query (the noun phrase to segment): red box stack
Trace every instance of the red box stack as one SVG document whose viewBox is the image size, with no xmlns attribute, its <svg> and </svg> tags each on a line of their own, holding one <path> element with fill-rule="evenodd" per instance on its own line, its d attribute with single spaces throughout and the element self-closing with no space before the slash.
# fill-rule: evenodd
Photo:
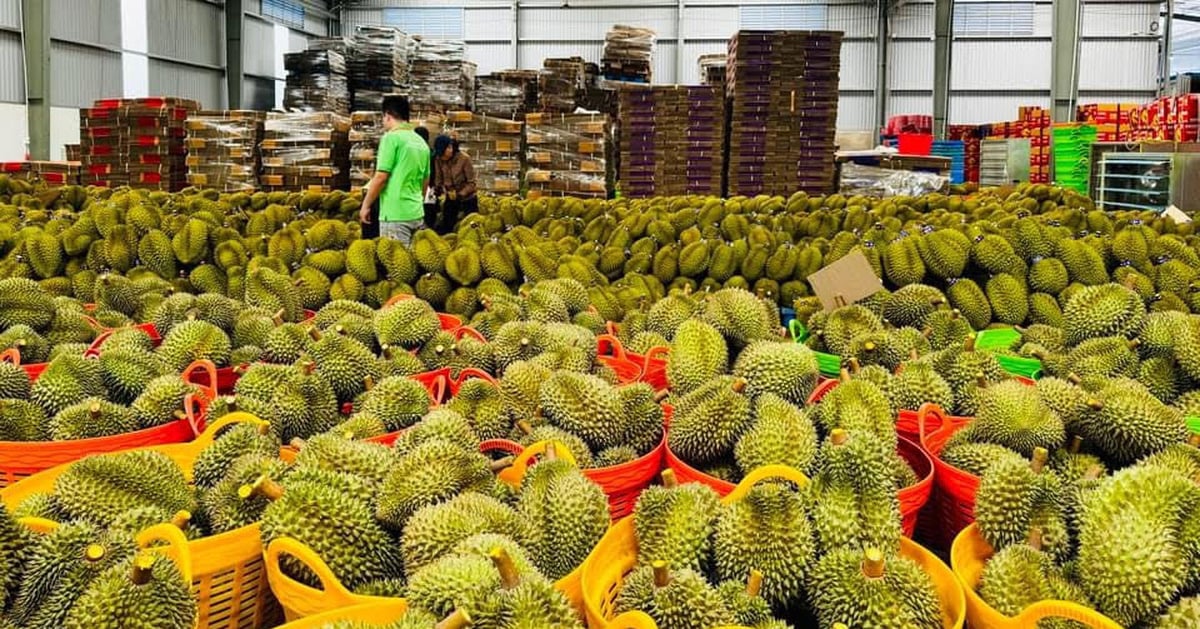
<svg viewBox="0 0 1200 629">
<path fill-rule="evenodd" d="M 980 126 L 970 125 L 947 125 L 947 139 L 964 141 L 965 160 L 964 165 L 964 177 L 966 182 L 979 182 L 980 152 L 982 132 Z"/>
<path fill-rule="evenodd" d="M 152 97 L 148 98 L 96 100 L 92 108 L 80 110 L 82 172 L 80 178 L 82 184 L 112 187 L 124 185 L 177 192 L 187 185 L 186 144 L 186 123 L 189 113 L 200 110 L 198 102 L 174 97 Z"/>
</svg>

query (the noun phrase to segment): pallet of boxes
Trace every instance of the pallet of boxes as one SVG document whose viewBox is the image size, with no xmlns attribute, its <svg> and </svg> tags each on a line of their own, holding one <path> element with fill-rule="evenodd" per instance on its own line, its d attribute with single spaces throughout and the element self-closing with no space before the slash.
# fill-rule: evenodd
<svg viewBox="0 0 1200 629">
<path fill-rule="evenodd" d="M 54 161 L 32 160 L 30 161 L 0 162 L 0 173 L 12 179 L 18 179 L 35 183 L 43 183 L 52 187 L 68 185 L 79 185 L 80 161 Z"/>
<path fill-rule="evenodd" d="M 103 99 L 94 102 L 93 107 L 80 110 L 81 159 L 85 165 L 80 175 L 80 184 L 110 187 L 128 186 L 176 192 L 186 186 L 186 122 L 189 115 L 201 109 L 196 101 L 169 97 L 127 99 Z"/>
<path fill-rule="evenodd" d="M 726 77 L 727 94 L 731 102 L 727 192 L 731 195 L 753 195 L 764 194 L 788 196 L 797 191 L 823 195 L 832 189 L 834 177 L 834 157 L 840 63 L 841 33 L 832 31 L 740 31 L 730 40 Z"/>
<path fill-rule="evenodd" d="M 539 74 L 538 93 L 541 112 L 570 113 L 575 112 L 579 97 L 586 84 L 586 64 L 579 56 L 565 59 L 546 58 L 543 62 L 543 71 Z"/>
<path fill-rule="evenodd" d="M 655 44 L 656 34 L 653 30 L 623 25 L 615 25 L 606 34 L 604 51 L 600 69 L 601 73 L 607 80 L 650 84 L 652 75 L 652 57 Z"/>
<path fill-rule="evenodd" d="M 297 112 L 293 113 L 269 113 L 265 123 L 261 146 L 262 161 L 261 188 L 267 191 L 293 191 L 299 189 L 318 192 L 348 189 L 350 169 L 349 156 L 349 134 L 351 123 L 349 117 L 329 112 Z"/>
<path fill-rule="evenodd" d="M 284 62 L 287 73 L 284 101 L 284 108 L 291 111 L 328 111 L 344 115 L 349 112 L 350 100 L 344 52 L 345 45 L 343 40 L 327 39 L 311 45 L 309 51 L 284 54 Z M 321 45 L 328 49 L 313 49 L 312 45 Z"/>
<path fill-rule="evenodd" d="M 464 111 L 452 111 L 447 114 L 445 131 L 460 142 L 461 150 L 471 157 L 477 178 L 477 186 L 480 191 L 498 195 L 515 195 L 520 193 L 523 122 Z"/>
<path fill-rule="evenodd" d="M 608 117 L 601 114 L 568 114 L 535 113 L 526 115 L 526 161 L 524 178 L 528 197 L 563 196 L 594 198 L 607 198 L 606 165 L 606 140 L 609 130 Z"/>
<path fill-rule="evenodd" d="M 228 111 L 201 111 L 190 116 L 187 122 L 188 173 L 187 180 L 190 186 L 216 189 L 225 192 L 248 192 L 257 190 L 260 163 L 258 146 L 262 139 L 266 112 L 246 110 Z"/>
<path fill-rule="evenodd" d="M 476 80 L 475 111 L 492 116 L 514 119 L 519 119 L 529 112 L 537 111 L 539 107 L 538 98 L 538 83 L 539 75 L 538 71 L 522 70 L 506 70 L 489 75 L 479 76 Z"/>
<path fill-rule="evenodd" d="M 410 70 L 408 35 L 391 27 L 363 25 L 356 28 L 352 46 L 347 57 L 347 71 L 352 103 L 352 111 L 380 111 L 383 97 L 389 94 L 400 93 L 408 89 L 410 81 Z"/>
<path fill-rule="evenodd" d="M 384 131 L 383 126 L 382 113 L 378 111 L 356 111 L 351 114 L 351 125 L 348 135 L 350 145 L 349 152 L 350 173 L 349 177 L 351 189 L 358 189 L 364 187 L 373 175 L 377 160 L 377 154 L 378 144 Z"/>
<path fill-rule="evenodd" d="M 410 98 L 411 107 L 414 118 L 423 118 L 432 113 L 440 113 L 451 110 L 472 110 L 474 105 L 476 65 L 466 59 L 466 42 L 455 40 L 436 40 L 422 39 L 418 44 L 410 66 L 412 86 Z"/>
</svg>

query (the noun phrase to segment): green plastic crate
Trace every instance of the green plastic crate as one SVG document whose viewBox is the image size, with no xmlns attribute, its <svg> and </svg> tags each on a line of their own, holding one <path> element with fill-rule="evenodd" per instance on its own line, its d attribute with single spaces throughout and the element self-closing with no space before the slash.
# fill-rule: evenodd
<svg viewBox="0 0 1200 629">
<path fill-rule="evenodd" d="M 1013 356 L 1001 355 L 997 355 L 997 360 L 1002 368 L 1011 375 L 1024 377 L 1034 380 L 1040 379 L 1042 375 L 1042 366 L 1041 362 L 1035 359 Z"/>
<path fill-rule="evenodd" d="M 1019 340 L 1021 336 L 1019 332 L 1012 328 L 1001 328 L 980 331 L 976 334 L 975 343 L 976 349 L 991 350 L 1005 350 L 1009 349 Z"/>
<path fill-rule="evenodd" d="M 838 377 L 841 372 L 842 359 L 839 356 L 821 352 L 815 352 L 817 359 L 820 373 L 827 377 Z"/>
</svg>

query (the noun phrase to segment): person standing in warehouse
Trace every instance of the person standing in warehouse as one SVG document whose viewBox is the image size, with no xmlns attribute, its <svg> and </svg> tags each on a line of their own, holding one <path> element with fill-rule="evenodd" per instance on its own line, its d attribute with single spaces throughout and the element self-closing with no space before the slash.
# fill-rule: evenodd
<svg viewBox="0 0 1200 629">
<path fill-rule="evenodd" d="M 427 142 L 417 135 L 409 122 L 410 110 L 408 99 L 403 96 L 386 96 L 382 102 L 384 133 L 379 143 L 375 173 L 369 183 L 360 208 L 360 223 L 371 224 L 371 209 L 374 202 L 379 199 L 379 232 L 381 237 L 398 240 L 407 246 L 411 244 L 413 236 L 424 224 L 424 201 L 430 178 L 430 152 Z"/>
<path fill-rule="evenodd" d="M 448 234 L 453 230 L 460 215 L 467 214 L 478 211 L 477 187 L 476 176 L 470 157 L 461 151 L 457 141 L 446 135 L 441 135 L 436 138 L 434 145 L 434 154 L 437 162 L 435 180 L 435 190 L 440 195 L 444 195 L 440 219 L 436 231 L 440 234 Z"/>
</svg>

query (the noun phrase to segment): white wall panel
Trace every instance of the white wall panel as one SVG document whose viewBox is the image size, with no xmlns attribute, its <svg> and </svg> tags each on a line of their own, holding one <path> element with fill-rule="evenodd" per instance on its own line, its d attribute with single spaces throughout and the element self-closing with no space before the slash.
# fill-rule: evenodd
<svg viewBox="0 0 1200 629">
<path fill-rule="evenodd" d="M 1151 97 L 1156 89 L 1158 42 L 1154 40 L 1127 40 L 1119 41 L 1099 40 L 1093 41 L 1083 40 L 1081 44 L 1079 86 L 1080 90 L 1147 90 Z"/>
<path fill-rule="evenodd" d="M 878 25 L 877 12 L 875 2 L 864 2 L 863 3 L 831 5 L 828 9 L 828 19 L 827 28 L 831 30 L 841 30 L 846 37 L 875 37 Z"/>
<path fill-rule="evenodd" d="M 73 108 L 50 107 L 50 158 L 56 160 L 66 160 L 65 144 L 78 144 L 80 140 L 79 109 Z"/>
<path fill-rule="evenodd" d="M 932 41 L 892 41 L 889 59 L 890 90 L 933 90 L 933 67 L 934 45 Z"/>
<path fill-rule="evenodd" d="M 1081 26 L 1083 36 L 1120 36 L 1151 33 L 1151 24 L 1157 25 L 1159 18 L 1160 2 L 1149 3 L 1094 3 L 1084 4 Z"/>
<path fill-rule="evenodd" d="M 25 103 L 25 79 L 23 59 L 23 49 L 20 34 L 11 32 L 0 32 L 0 102 Z"/>
<path fill-rule="evenodd" d="M 951 81 L 951 90 L 1019 90 L 1042 89 L 1049 90 L 1051 81 L 1051 42 L 1038 40 L 1030 41 L 1018 39 L 1008 40 L 984 40 L 958 39 L 953 42 Z"/>
<path fill-rule="evenodd" d="M 561 58 L 577 56 L 589 61 L 598 63 L 603 53 L 603 41 L 581 41 L 579 42 L 542 42 L 526 44 L 522 44 L 520 54 L 522 69 L 541 69 L 543 60 L 547 58 Z"/>
<path fill-rule="evenodd" d="M 873 95 L 844 95 L 839 99 L 838 108 L 837 130 L 841 132 L 850 131 L 869 131 L 875 127 L 875 100 Z"/>
<path fill-rule="evenodd" d="M 498 40 L 511 41 L 512 31 L 512 10 L 505 8 L 497 8 L 493 9 L 470 9 L 465 11 L 464 22 L 464 37 L 467 41 L 478 40 Z"/>
<path fill-rule="evenodd" d="M 602 42 L 606 34 L 614 24 L 634 25 L 652 29 L 660 39 L 674 39 L 677 9 L 667 7 L 619 8 L 521 8 L 520 15 L 520 37 L 524 40 L 548 40 L 552 41 L 595 40 Z"/>
<path fill-rule="evenodd" d="M 684 37 L 691 39 L 727 39 L 738 29 L 739 15 L 738 8 L 733 6 L 707 7 L 686 6 L 684 12 L 683 27 Z"/>
<path fill-rule="evenodd" d="M 840 54 L 840 79 L 839 88 L 843 90 L 874 90 L 877 72 L 876 47 L 875 42 L 851 41 L 846 41 L 842 43 Z"/>
<path fill-rule="evenodd" d="M 727 54 L 727 44 L 723 42 L 686 42 L 683 51 L 684 59 L 683 74 L 680 78 L 680 84 L 696 85 L 702 82 L 698 63 L 699 56 L 711 54 Z"/>
<path fill-rule="evenodd" d="M 25 142 L 28 137 L 27 122 L 27 110 L 24 105 L 10 104 L 0 104 L 0 161 L 19 161 L 25 158 Z M 52 143 L 50 157 L 53 159 L 62 152 L 56 153 Z M 76 118 L 75 125 L 78 133 L 78 118 Z"/>
<path fill-rule="evenodd" d="M 275 77 L 275 68 L 274 25 L 266 21 L 251 17 L 246 17 L 244 24 L 244 37 L 243 60 L 245 73 L 265 77 Z"/>
<path fill-rule="evenodd" d="M 658 42 L 653 50 L 651 79 L 653 83 L 670 84 L 681 84 L 680 80 L 676 75 L 676 55 L 679 48 L 675 42 Z"/>
<path fill-rule="evenodd" d="M 0 0 L 0 27 L 19 29 L 21 28 L 21 0 Z"/>
<path fill-rule="evenodd" d="M 51 18 L 48 25 L 52 38 L 67 41 L 96 44 L 118 48 L 121 44 L 121 0 L 50 0 Z"/>
<path fill-rule="evenodd" d="M 934 2 L 914 2 L 906 2 L 893 12 L 891 24 L 891 33 L 893 37 L 934 37 Z"/>
<path fill-rule="evenodd" d="M 468 54 L 471 60 L 477 64 L 476 76 L 480 76 L 511 68 L 511 45 L 506 43 L 497 44 L 493 43 L 473 43 L 468 46 Z"/>
<path fill-rule="evenodd" d="M 911 95 L 909 94 L 901 95 L 893 94 L 889 96 L 887 103 L 887 113 L 889 117 L 904 114 L 929 114 L 932 110 L 932 94 Z"/>
<path fill-rule="evenodd" d="M 1013 120 L 1017 119 L 1019 106 L 1034 106 L 1049 107 L 1050 101 L 1048 94 L 1043 96 L 1029 95 L 1005 95 L 1003 92 L 983 95 L 969 95 L 957 94 L 951 96 L 948 117 L 949 124 L 979 124 Z"/>
<path fill-rule="evenodd" d="M 123 92 L 121 54 L 54 40 L 51 44 L 51 105 L 66 107 L 89 107 L 97 99 L 122 96 Z"/>
<path fill-rule="evenodd" d="M 224 107 L 223 89 L 224 85 L 224 76 L 222 72 L 180 64 L 151 59 L 149 80 L 151 93 L 177 96 L 198 100 L 204 109 L 219 109 Z"/>
<path fill-rule="evenodd" d="M 148 52 L 154 55 L 161 55 L 175 60 L 199 63 L 212 66 L 223 66 L 224 48 L 222 8 L 199 0 L 147 0 L 147 14 Z"/>
</svg>

